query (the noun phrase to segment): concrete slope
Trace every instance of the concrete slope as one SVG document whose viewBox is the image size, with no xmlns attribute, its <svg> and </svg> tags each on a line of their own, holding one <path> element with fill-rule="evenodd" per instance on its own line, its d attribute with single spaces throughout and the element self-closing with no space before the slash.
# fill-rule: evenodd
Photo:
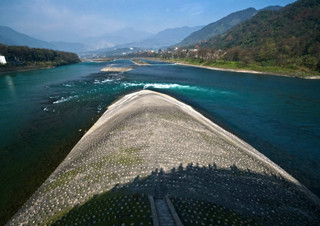
<svg viewBox="0 0 320 226">
<path fill-rule="evenodd" d="M 295 179 L 274 163 L 245 142 L 215 124 L 187 105 L 167 95 L 146 90 L 127 95 L 112 105 L 83 137 L 55 171 L 11 220 L 8 224 L 61 223 L 74 224 L 79 221 L 94 224 L 98 222 L 114 223 L 143 221 L 151 215 L 147 204 L 143 204 L 147 194 L 160 199 L 169 196 L 183 224 L 210 224 L 243 222 L 249 224 L 253 221 L 259 224 L 284 224 L 315 225 L 319 224 L 319 199 Z M 135 204 L 130 204 L 133 200 L 137 200 Z M 111 205 L 106 208 L 104 203 Z M 120 210 L 114 211 L 117 206 Z M 142 208 L 139 212 L 137 208 Z"/>
</svg>

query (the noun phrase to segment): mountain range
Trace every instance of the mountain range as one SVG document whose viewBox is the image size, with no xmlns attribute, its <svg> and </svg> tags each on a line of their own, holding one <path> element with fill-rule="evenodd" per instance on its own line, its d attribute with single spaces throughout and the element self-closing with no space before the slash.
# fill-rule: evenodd
<svg viewBox="0 0 320 226">
<path fill-rule="evenodd" d="M 11 46 L 13 45 L 20 46 L 26 46 L 36 48 L 42 48 L 73 52 L 79 53 L 82 52 L 94 51 L 98 50 L 98 52 L 108 51 L 115 48 L 128 48 L 132 47 L 150 49 L 161 48 L 165 48 L 181 41 L 187 36 L 193 32 L 203 27 L 201 26 L 172 28 L 161 31 L 156 34 L 152 34 L 147 32 L 137 31 L 131 28 L 122 29 L 116 32 L 107 34 L 99 37 L 92 37 L 86 40 L 85 44 L 81 43 L 74 43 L 59 41 L 61 42 L 49 42 L 37 39 L 16 31 L 9 27 L 5 26 L 0 26 L 0 43 Z"/>
<path fill-rule="evenodd" d="M 270 6 L 257 11 L 255 8 L 249 8 L 239 11 L 232 13 L 221 19 L 215 22 L 211 23 L 199 30 L 194 32 L 188 36 L 181 42 L 177 45 L 182 46 L 186 46 L 205 41 L 211 38 L 216 35 L 223 34 L 236 25 L 237 25 L 257 14 L 258 12 L 268 10 L 278 10 L 282 7 L 280 6 Z"/>
<path fill-rule="evenodd" d="M 221 19 L 206 26 L 184 27 L 169 29 L 160 32 L 144 40 L 137 42 L 132 42 L 114 46 L 116 47 L 95 51 L 94 53 L 98 55 L 108 56 L 114 56 L 121 52 L 122 53 L 131 53 L 136 50 L 141 50 L 165 48 L 172 46 L 186 46 L 194 44 L 211 38 L 216 35 L 225 33 L 226 32 L 233 27 L 249 19 L 255 15 L 259 12 L 264 11 L 274 11 L 278 10 L 282 8 L 281 6 L 271 6 L 258 10 L 251 8 L 232 13 Z M 134 50 L 129 49 L 133 48 Z"/>
<path fill-rule="evenodd" d="M 184 46 L 188 46 L 203 42 L 201 45 L 207 48 L 217 42 L 213 37 L 219 37 L 221 40 L 221 35 L 232 30 L 234 27 L 238 27 L 245 23 L 252 18 L 264 12 L 267 14 L 271 14 L 275 11 L 279 10 L 283 7 L 277 6 L 272 6 L 259 10 L 252 8 L 245 9 L 237 12 L 232 13 L 217 21 L 204 26 L 186 27 L 172 28 L 161 31 L 156 34 L 146 33 L 148 32 L 137 31 L 131 28 L 126 28 L 113 33 L 110 33 L 100 37 L 93 37 L 85 41 L 85 44 L 81 43 L 57 42 L 48 42 L 40 40 L 18 32 L 6 26 L 0 26 L 0 43 L 7 45 L 27 46 L 31 47 L 53 49 L 57 50 L 74 52 L 78 53 L 85 52 L 97 53 L 99 55 L 106 52 L 117 49 L 128 49 L 133 48 L 137 50 L 146 50 L 162 48 L 166 48 L 175 45 Z"/>
<path fill-rule="evenodd" d="M 205 62 L 208 65 L 219 66 L 223 65 L 241 68 L 287 74 L 294 74 L 298 76 L 317 75 L 320 73 L 320 0 L 299 0 L 276 11 L 272 10 L 264 10 L 259 12 L 251 18 L 233 27 L 223 34 L 213 36 L 206 41 L 189 46 L 188 48 L 197 48 L 197 52 L 192 54 L 187 51 L 183 51 L 169 52 L 177 55 L 174 57 L 191 60 L 197 60 L 201 63 Z M 166 58 L 174 56 L 163 56 Z"/>
<path fill-rule="evenodd" d="M 166 29 L 148 38 L 138 42 L 134 42 L 123 45 L 117 46 L 118 47 L 127 47 L 148 48 L 157 49 L 160 48 L 165 48 L 180 42 L 186 37 L 192 33 L 193 32 L 200 30 L 203 26 L 199 26 L 191 27 L 185 26 L 183 27 Z"/>
<path fill-rule="evenodd" d="M 91 50 L 93 50 L 109 48 L 133 42 L 137 42 L 148 38 L 152 36 L 153 34 L 146 32 L 142 31 L 138 31 L 132 28 L 128 27 L 112 33 L 108 33 L 102 36 L 98 37 L 90 37 L 90 38 L 86 40 L 87 45 L 89 45 Z"/>
<path fill-rule="evenodd" d="M 16 31 L 9 27 L 5 26 L 0 26 L 0 43 L 3 44 L 11 46 L 15 45 L 16 46 L 26 46 L 34 48 L 40 48 L 53 49 L 62 51 L 77 52 L 85 51 L 88 49 L 87 48 L 84 44 L 80 43 L 58 42 L 48 42 L 37 39 Z"/>
</svg>

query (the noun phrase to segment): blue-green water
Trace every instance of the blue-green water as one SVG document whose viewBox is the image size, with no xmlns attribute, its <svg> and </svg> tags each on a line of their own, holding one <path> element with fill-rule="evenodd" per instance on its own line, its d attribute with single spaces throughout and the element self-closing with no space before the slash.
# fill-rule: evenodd
<svg viewBox="0 0 320 226">
<path fill-rule="evenodd" d="M 39 185 L 58 163 L 67 153 L 82 135 L 105 110 L 108 105 L 125 94 L 140 89 L 151 89 L 169 94 L 193 106 L 215 122 L 242 138 L 290 173 L 315 193 L 320 196 L 320 80 L 306 80 L 295 78 L 216 71 L 156 62 L 151 65 L 138 67 L 131 71 L 122 74 L 114 73 L 99 73 L 100 69 L 107 65 L 116 66 L 129 66 L 134 64 L 128 60 L 116 60 L 118 61 L 100 63 L 88 62 L 51 69 L 0 75 L 0 197 L 0 210 L 14 208 L 10 206 L 18 193 L 23 198 L 25 188 L 31 193 L 35 184 Z"/>
</svg>

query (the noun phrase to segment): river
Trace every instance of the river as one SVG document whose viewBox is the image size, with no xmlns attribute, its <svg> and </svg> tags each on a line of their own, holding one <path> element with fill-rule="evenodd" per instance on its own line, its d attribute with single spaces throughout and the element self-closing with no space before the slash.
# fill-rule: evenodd
<svg viewBox="0 0 320 226">
<path fill-rule="evenodd" d="M 190 105 L 218 124 L 246 141 L 283 168 L 316 194 L 320 196 L 320 80 L 306 80 L 295 78 L 256 74 L 217 71 L 152 61 L 150 65 L 144 65 L 124 73 L 99 73 L 104 66 L 119 67 L 136 66 L 129 60 L 117 60 L 112 62 L 87 62 L 50 69 L 2 74 L 0 76 L 0 218 L 7 219 L 35 190 L 50 174 L 82 136 L 93 124 L 111 103 L 126 94 L 140 89 L 150 89 L 168 94 Z"/>
</svg>

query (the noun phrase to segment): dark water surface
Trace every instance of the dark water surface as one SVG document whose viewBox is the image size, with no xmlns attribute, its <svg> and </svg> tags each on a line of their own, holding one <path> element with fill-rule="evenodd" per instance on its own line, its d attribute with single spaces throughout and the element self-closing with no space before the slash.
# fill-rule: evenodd
<svg viewBox="0 0 320 226">
<path fill-rule="evenodd" d="M 99 73 L 100 69 L 107 65 L 116 66 L 127 66 L 134 65 L 128 59 L 101 63 L 89 62 L 43 70 L 4 74 L 0 75 L 0 218 L 5 219 L 45 180 L 84 133 L 97 119 L 113 101 L 130 92 L 143 89 L 150 89 L 169 94 L 193 106 L 215 122 L 246 141 L 279 165 L 319 196 L 320 192 L 320 80 L 306 80 L 295 78 L 217 71 L 156 62 L 151 65 L 138 67 L 131 71 L 122 74 L 114 73 Z"/>
</svg>

